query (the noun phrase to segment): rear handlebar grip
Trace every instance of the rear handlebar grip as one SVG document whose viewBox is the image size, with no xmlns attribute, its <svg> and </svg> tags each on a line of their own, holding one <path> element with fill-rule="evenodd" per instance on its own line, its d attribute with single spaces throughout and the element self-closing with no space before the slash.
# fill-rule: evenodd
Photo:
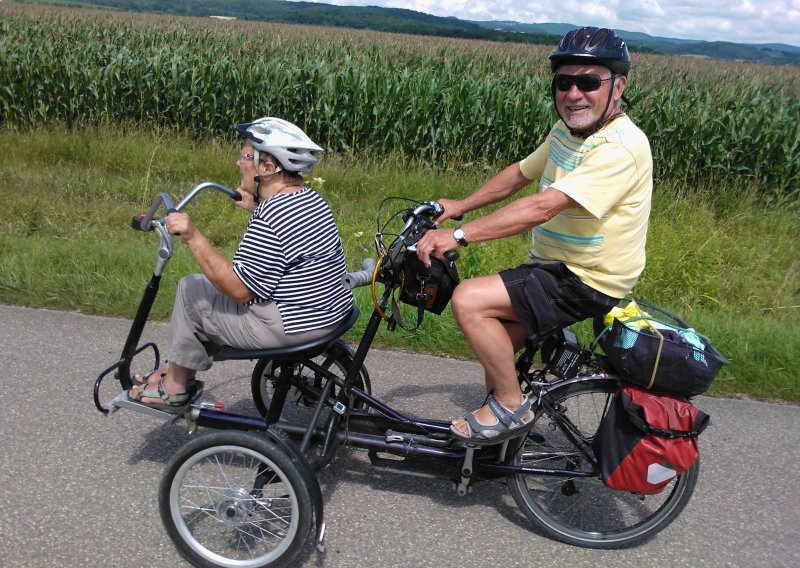
<svg viewBox="0 0 800 568">
<path fill-rule="evenodd" d="M 444 207 L 438 202 L 433 202 L 428 202 L 433 206 L 434 210 L 434 218 L 438 218 L 440 216 L 446 211 Z M 463 214 L 458 216 L 450 217 L 450 219 L 457 221 L 461 221 L 463 218 Z"/>
<path fill-rule="evenodd" d="M 455 262 L 460 256 L 460 254 L 455 250 L 451 250 L 444 253 L 444 257 L 446 261 Z"/>
<path fill-rule="evenodd" d="M 342 278 L 342 283 L 344 287 L 352 289 L 371 284 L 376 264 L 375 260 L 371 258 L 366 258 L 362 263 L 362 270 L 355 272 L 347 272 Z"/>
<path fill-rule="evenodd" d="M 242 200 L 242 196 L 239 192 L 235 191 L 234 190 L 232 194 L 229 194 L 232 200 L 233 199 L 235 201 L 240 201 Z"/>
</svg>

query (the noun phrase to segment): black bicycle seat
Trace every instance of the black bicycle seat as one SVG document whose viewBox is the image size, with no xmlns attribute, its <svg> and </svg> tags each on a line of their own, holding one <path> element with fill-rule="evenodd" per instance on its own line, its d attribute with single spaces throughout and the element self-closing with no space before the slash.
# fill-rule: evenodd
<svg viewBox="0 0 800 568">
<path fill-rule="evenodd" d="M 350 329 L 360 315 L 359 309 L 354 305 L 349 314 L 328 334 L 309 342 L 291 346 L 254 350 L 244 350 L 228 346 L 207 346 L 214 359 L 218 361 L 229 360 L 242 360 L 267 358 L 278 361 L 289 361 L 305 359 L 316 356 L 325 351 L 330 344 Z"/>
</svg>

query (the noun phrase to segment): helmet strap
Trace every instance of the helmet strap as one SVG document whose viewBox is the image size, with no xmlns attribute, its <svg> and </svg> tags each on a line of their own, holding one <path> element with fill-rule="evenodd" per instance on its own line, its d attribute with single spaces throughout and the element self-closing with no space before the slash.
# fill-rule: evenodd
<svg viewBox="0 0 800 568">
<path fill-rule="evenodd" d="M 254 184 L 253 191 L 254 203 L 257 204 L 260 202 L 260 198 L 258 194 L 258 188 L 262 179 L 269 177 L 283 171 L 281 166 L 276 166 L 276 170 L 270 173 L 259 174 L 258 170 L 260 162 L 260 151 L 254 148 L 253 156 L 253 162 L 257 173 L 254 177 Z"/>
</svg>

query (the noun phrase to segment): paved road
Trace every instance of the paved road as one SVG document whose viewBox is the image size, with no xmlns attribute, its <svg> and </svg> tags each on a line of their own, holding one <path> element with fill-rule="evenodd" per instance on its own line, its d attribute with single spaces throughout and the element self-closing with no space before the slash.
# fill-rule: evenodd
<svg viewBox="0 0 800 568">
<path fill-rule="evenodd" d="M 296 566 L 334 567 L 589 566 L 800 566 L 800 406 L 698 397 L 697 404 L 712 416 L 713 422 L 701 439 L 703 469 L 697 490 L 683 515 L 654 540 L 637 548 L 620 551 L 594 551 L 559 544 L 533 533 L 501 483 L 482 484 L 466 498 L 458 498 L 447 481 L 428 481 L 370 470 L 362 454 L 347 450 L 321 475 L 328 526 L 326 554 L 304 553 Z M 188 438 L 182 428 L 138 413 L 120 412 L 108 419 L 95 410 L 90 397 L 95 376 L 117 357 L 129 325 L 125 320 L 0 305 L 0 567 L 163 567 L 184 565 L 162 528 L 157 511 L 156 488 L 168 456 Z M 376 350 L 368 361 L 375 392 L 391 403 L 422 415 L 454 416 L 480 401 L 480 367 L 470 362 Z M 226 362 L 206 373 L 208 397 L 227 401 L 237 412 L 251 412 L 248 390 L 250 363 Z M 145 330 L 145 337 L 165 345 L 167 325 L 154 323 Z"/>
</svg>

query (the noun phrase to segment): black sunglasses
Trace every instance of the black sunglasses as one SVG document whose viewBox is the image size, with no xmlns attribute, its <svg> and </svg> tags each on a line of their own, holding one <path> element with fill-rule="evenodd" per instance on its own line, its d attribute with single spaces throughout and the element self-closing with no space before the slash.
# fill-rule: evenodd
<svg viewBox="0 0 800 568">
<path fill-rule="evenodd" d="M 553 77 L 553 85 L 557 91 L 568 92 L 575 84 L 581 92 L 590 92 L 598 90 L 603 82 L 612 80 L 614 76 L 602 80 L 598 74 L 580 74 L 576 75 L 558 74 Z"/>
</svg>

